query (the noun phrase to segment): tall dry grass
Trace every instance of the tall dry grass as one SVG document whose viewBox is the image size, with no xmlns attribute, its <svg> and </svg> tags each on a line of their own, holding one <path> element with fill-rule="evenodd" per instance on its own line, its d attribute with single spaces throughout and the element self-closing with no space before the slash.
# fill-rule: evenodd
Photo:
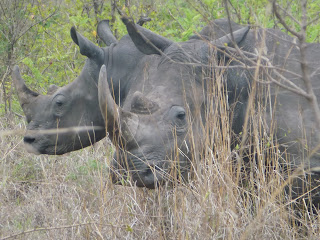
<svg viewBox="0 0 320 240">
<path fill-rule="evenodd" d="M 227 106 L 224 81 L 221 72 L 215 72 L 215 81 L 207 82 L 207 98 L 206 125 L 200 126 L 204 135 L 201 141 L 190 131 L 194 146 L 190 148 L 193 152 L 192 168 L 188 182 L 172 182 L 153 190 L 135 187 L 130 181 L 126 186 L 113 185 L 108 175 L 108 169 L 113 150 L 109 141 L 105 139 L 88 148 L 60 156 L 33 155 L 26 152 L 23 147 L 20 131 L 25 129 L 25 120 L 15 117 L 0 117 L 0 239 L 162 239 L 320 239 L 319 221 L 317 211 L 308 211 L 308 195 L 291 197 L 291 181 L 301 176 L 282 167 L 287 160 L 286 154 L 280 151 L 279 147 L 272 135 L 275 125 L 266 130 L 264 115 L 267 101 L 255 101 L 262 96 L 269 96 L 268 87 L 262 87 L 254 81 L 249 101 L 250 109 L 246 112 L 247 120 L 243 131 L 235 137 L 232 132 L 231 119 L 233 106 Z M 199 142 L 202 146 L 199 154 Z"/>
<path fill-rule="evenodd" d="M 153 190 L 135 187 L 129 183 L 125 186 L 113 185 L 108 176 L 108 167 L 113 149 L 106 138 L 94 146 L 61 156 L 30 155 L 23 149 L 22 137 L 14 132 L 25 128 L 24 119 L 1 117 L 1 132 L 12 130 L 12 134 L 1 136 L 0 143 L 0 239 L 319 239 L 320 235 L 317 212 L 307 211 L 307 201 L 300 201 L 298 208 L 288 190 L 286 194 L 285 188 L 290 189 L 290 176 L 281 169 L 281 163 L 286 160 L 269 133 L 265 130 L 262 110 L 267 106 L 259 105 L 254 99 L 259 96 L 258 91 L 266 91 L 257 87 L 252 92 L 251 110 L 247 112 L 247 124 L 243 132 L 236 136 L 232 136 L 230 117 L 233 106 L 227 106 L 222 74 L 215 73 L 216 81 L 207 86 L 209 103 L 206 114 L 207 125 L 201 127 L 205 134 L 201 156 L 194 160 L 189 182 L 168 184 Z M 192 139 L 195 144 L 200 139 Z M 194 152 L 194 156 L 200 153 Z"/>
</svg>

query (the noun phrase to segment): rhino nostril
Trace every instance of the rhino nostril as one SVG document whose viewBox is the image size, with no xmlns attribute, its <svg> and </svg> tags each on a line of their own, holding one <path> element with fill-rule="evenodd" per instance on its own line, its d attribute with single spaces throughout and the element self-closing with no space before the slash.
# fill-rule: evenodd
<svg viewBox="0 0 320 240">
<path fill-rule="evenodd" d="M 157 176 L 158 175 L 157 172 L 161 172 L 162 169 L 158 166 L 156 165 L 149 165 L 145 172 L 145 173 L 148 177 L 148 175 L 153 175 Z"/>
<path fill-rule="evenodd" d="M 24 138 L 24 142 L 30 144 L 32 144 L 35 140 L 35 138 L 34 137 L 26 136 Z"/>
<path fill-rule="evenodd" d="M 154 174 L 154 170 L 153 166 L 148 166 L 148 168 L 147 168 L 145 173 L 147 174 L 145 175 L 149 175 Z"/>
</svg>

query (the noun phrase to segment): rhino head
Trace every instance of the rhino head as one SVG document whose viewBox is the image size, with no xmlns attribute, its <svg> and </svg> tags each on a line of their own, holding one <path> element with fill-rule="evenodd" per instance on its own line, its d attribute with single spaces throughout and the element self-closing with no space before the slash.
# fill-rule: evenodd
<svg viewBox="0 0 320 240">
<path fill-rule="evenodd" d="M 230 35 L 209 43 L 199 40 L 192 40 L 181 43 L 177 43 L 149 31 L 143 33 L 127 18 L 123 16 L 123 21 L 126 25 L 129 34 L 135 45 L 144 55 L 132 76 L 132 85 L 122 106 L 118 105 L 114 100 L 107 80 L 109 72 L 105 66 L 101 67 L 99 81 L 99 102 L 101 111 L 107 125 L 113 125 L 119 133 L 119 138 L 113 141 L 118 150 L 114 153 L 113 178 L 115 182 L 124 175 L 130 174 L 132 181 L 141 187 L 153 188 L 165 182 L 170 182 L 173 178 L 182 180 L 186 178 L 190 169 L 192 154 L 198 151 L 201 146 L 202 132 L 205 110 L 204 104 L 205 100 L 203 85 L 205 68 L 208 64 L 209 44 L 219 47 L 222 51 L 226 42 L 230 47 L 234 44 Z M 248 32 L 248 27 L 234 33 L 234 39 L 239 45 Z"/>
<path fill-rule="evenodd" d="M 20 75 L 19 69 L 16 65 L 13 70 L 14 82 L 18 92 L 19 100 L 25 114 L 28 123 L 27 130 L 24 140 L 25 145 L 28 151 L 40 154 L 61 154 L 82 148 L 90 145 L 99 140 L 105 136 L 104 123 L 100 111 L 94 110 L 94 104 L 98 104 L 97 100 L 94 96 L 94 87 L 87 87 L 85 81 L 76 81 L 64 87 L 56 89 L 47 95 L 42 95 L 28 89 Z M 85 72 L 79 77 L 88 77 L 87 81 L 92 81 L 91 76 Z M 98 67 L 92 66 L 88 60 L 86 67 Z M 80 89 L 87 89 L 86 96 Z M 74 91 L 74 89 L 79 89 L 78 91 Z M 73 127 L 79 127 L 78 129 Z"/>
<path fill-rule="evenodd" d="M 100 68 L 104 63 L 110 72 L 108 80 L 114 91 L 114 95 L 119 104 L 121 100 L 120 95 L 125 97 L 125 88 L 129 85 L 126 81 L 127 77 L 137 63 L 136 59 L 143 54 L 137 50 L 129 37 L 125 36 L 119 41 L 113 36 L 110 30 L 108 21 L 104 20 L 99 23 L 97 32 L 101 39 L 105 42 L 108 47 L 100 48 L 77 32 L 74 27 L 71 30 L 71 36 L 74 42 L 79 46 L 81 54 L 87 57 L 86 62 L 80 75 L 71 83 L 63 87 L 50 86 L 49 90 L 47 95 L 42 95 L 29 89 L 22 78 L 18 66 L 14 66 L 12 77 L 19 99 L 28 123 L 24 143 L 29 151 L 40 154 L 62 154 L 88 146 L 105 137 L 106 133 L 104 120 L 100 112 L 98 100 L 98 80 Z M 124 51 L 128 56 L 123 55 Z M 110 134 L 113 131 L 109 129 Z"/>
</svg>

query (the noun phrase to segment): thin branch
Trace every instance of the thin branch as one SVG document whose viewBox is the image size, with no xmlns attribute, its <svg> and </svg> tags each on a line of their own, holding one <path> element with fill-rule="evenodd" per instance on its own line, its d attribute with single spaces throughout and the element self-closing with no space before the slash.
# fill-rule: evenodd
<svg viewBox="0 0 320 240">
<path fill-rule="evenodd" d="M 45 18 L 40 20 L 37 22 L 33 24 L 24 31 L 15 39 L 14 39 L 12 44 L 14 44 L 18 40 L 32 28 L 42 22 L 45 21 L 51 17 L 56 13 L 56 11 L 52 13 Z"/>
<path fill-rule="evenodd" d="M 174 16 L 170 10 L 170 8 L 168 11 L 170 16 L 175 20 L 183 31 L 185 31 L 184 27 L 180 24 L 180 23 Z"/>
<path fill-rule="evenodd" d="M 320 111 L 319 106 L 316 95 L 315 95 L 312 84 L 308 66 L 307 62 L 306 49 L 307 46 L 306 41 L 306 30 L 308 25 L 307 18 L 307 0 L 301 0 L 301 6 L 302 12 L 301 23 L 299 23 L 301 29 L 299 33 L 295 31 L 287 25 L 285 21 L 278 11 L 278 5 L 275 0 L 273 2 L 273 10 L 277 18 L 284 27 L 288 31 L 297 37 L 299 41 L 300 53 L 300 61 L 302 76 L 306 89 L 308 97 L 306 97 L 310 103 L 315 115 L 317 128 L 319 131 L 320 127 Z M 285 14 L 288 15 L 288 11 L 285 11 Z"/>
<path fill-rule="evenodd" d="M 8 17 L 6 15 L 6 11 L 5 11 L 1 2 L 0 0 L 0 7 L 2 11 L 2 13 L 5 17 L 7 20 Z"/>
<path fill-rule="evenodd" d="M 302 0 L 301 4 L 302 10 L 302 26 L 301 30 L 300 47 L 301 67 L 301 69 L 303 77 L 304 82 L 307 89 L 308 94 L 310 95 L 310 99 L 308 99 L 313 108 L 315 114 L 317 126 L 318 131 L 320 128 L 320 113 L 319 106 L 316 95 L 315 95 L 311 81 L 311 80 L 308 69 L 308 65 L 306 59 L 306 49 L 307 45 L 305 41 L 306 37 L 307 19 L 307 0 Z"/>
<path fill-rule="evenodd" d="M 274 0 L 273 3 L 273 10 L 277 18 L 280 22 L 285 28 L 285 29 L 293 35 L 297 37 L 299 39 L 301 38 L 301 34 L 300 34 L 289 27 L 278 11 L 278 3 L 277 5 L 276 0 Z"/>
<path fill-rule="evenodd" d="M 7 66 L 7 68 L 1 80 L 0 84 L 2 84 L 7 76 L 9 71 L 9 66 Z"/>
<path fill-rule="evenodd" d="M 126 228 L 126 226 L 117 226 L 110 224 L 106 223 L 92 222 L 88 222 L 86 223 L 82 223 L 71 225 L 62 226 L 54 227 L 45 227 L 32 229 L 20 232 L 20 233 L 15 234 L 3 237 L 0 240 L 5 240 L 13 238 L 16 238 L 22 235 L 23 235 L 35 232 L 42 231 L 56 230 L 72 228 L 85 226 L 94 224 L 97 225 L 109 226 L 113 227 L 122 228 Z"/>
<path fill-rule="evenodd" d="M 311 20 L 305 25 L 308 26 L 312 24 L 320 19 L 320 12 L 318 12 L 318 16 Z"/>
<path fill-rule="evenodd" d="M 239 23 L 241 20 L 241 16 L 233 5 L 231 1 L 232 0 L 228 0 L 229 4 L 234 10 L 235 14 L 237 15 Z"/>
<path fill-rule="evenodd" d="M 285 13 L 285 15 L 289 16 L 291 19 L 292 20 L 297 24 L 300 25 L 300 22 L 296 20 L 296 18 L 285 9 L 281 6 L 277 4 L 277 9 L 278 7 L 281 11 L 282 10 L 283 13 Z"/>
</svg>

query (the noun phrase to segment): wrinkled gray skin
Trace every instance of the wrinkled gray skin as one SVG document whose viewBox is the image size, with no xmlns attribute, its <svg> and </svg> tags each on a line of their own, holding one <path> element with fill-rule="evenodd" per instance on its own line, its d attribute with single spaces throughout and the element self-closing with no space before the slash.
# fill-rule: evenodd
<svg viewBox="0 0 320 240">
<path fill-rule="evenodd" d="M 124 18 L 130 36 L 138 49 L 145 54 L 143 58 L 132 73 L 131 85 L 122 107 L 116 105 L 109 90 L 107 79 L 108 71 L 104 66 L 101 70 L 99 84 L 99 102 L 102 114 L 108 122 L 114 122 L 121 135 L 121 146 L 114 156 L 114 172 L 121 175 L 129 171 L 133 180 L 137 185 L 152 188 L 170 179 L 169 172 L 174 172 L 178 169 L 180 179 L 186 178 L 190 167 L 191 152 L 197 151 L 199 146 L 192 144 L 190 134 L 197 139 L 201 139 L 201 125 L 204 119 L 192 117 L 196 115 L 204 115 L 204 104 L 202 64 L 208 62 L 208 45 L 202 40 L 192 40 L 181 43 L 175 43 L 156 34 L 145 36 L 140 35 L 135 26 L 128 19 Z M 235 39 L 239 43 L 244 39 L 248 31 L 247 26 L 235 34 Z M 212 43 L 223 47 L 222 43 L 228 42 L 231 46 L 233 44 L 225 37 Z M 194 66 L 194 61 L 199 62 L 198 66 Z M 192 134 L 189 127 L 193 129 Z"/>
<path fill-rule="evenodd" d="M 100 67 L 105 63 L 106 67 L 101 68 L 99 86 L 99 102 L 102 114 L 97 114 L 97 87 L 92 92 L 91 104 L 85 104 L 77 111 L 65 111 L 64 115 L 58 118 L 72 119 L 66 126 L 77 126 L 81 116 L 87 115 L 85 126 L 104 126 L 103 115 L 106 119 L 108 131 L 119 151 L 115 153 L 114 170 L 122 174 L 130 171 L 134 182 L 139 186 L 153 187 L 170 178 L 166 175 L 172 169 L 180 169 L 184 178 L 189 168 L 189 154 L 198 145 L 190 143 L 188 132 L 190 126 L 200 145 L 202 134 L 199 125 L 206 122 L 204 118 L 206 93 L 201 88 L 207 84 L 202 72 L 208 62 L 208 46 L 202 39 L 212 39 L 221 37 L 230 32 L 227 20 L 217 20 L 210 24 L 216 28 L 205 27 L 199 36 L 193 36 L 190 41 L 183 43 L 176 43 L 147 31 L 146 35 L 153 45 L 148 44 L 143 37 L 136 33 L 134 27 L 126 22 L 130 37 L 125 37 L 118 42 L 107 33 L 99 34 L 110 47 L 103 48 L 105 60 L 109 55 L 111 60 L 98 61 L 98 64 L 92 63 L 97 61 L 96 57 L 90 56 L 82 73 L 75 82 L 84 82 L 73 86 L 83 86 L 90 89 L 90 85 L 85 84 L 88 69 L 99 69 L 91 75 L 92 82 L 96 86 Z M 305 146 L 311 149 L 318 143 L 313 112 L 309 104 L 304 98 L 272 84 L 270 88 L 271 97 L 263 100 L 272 104 L 265 105 L 265 130 L 270 132 L 272 120 L 276 120 L 275 137 L 282 148 L 291 155 L 291 166 L 298 166 L 303 162 L 305 169 L 319 167 L 319 156 L 314 154 L 307 163 Z M 266 30 L 258 29 L 238 32 L 235 38 L 240 48 L 253 53 L 259 47 L 261 42 L 267 42 L 264 51 L 272 64 L 301 75 L 300 53 L 294 39 L 277 30 L 271 29 Z M 53 99 L 58 97 L 58 91 L 65 90 L 81 92 L 78 101 L 85 101 L 87 94 L 78 87 L 72 88 L 67 86 L 58 90 L 52 87 L 50 96 L 41 96 L 49 106 L 40 111 L 36 110 L 36 105 L 42 106 L 39 95 L 26 88 L 15 68 L 13 75 L 22 105 L 29 122 L 28 129 L 56 129 L 56 118 L 53 113 L 49 114 L 51 120 L 41 119 L 40 112 L 54 107 Z M 250 85 L 252 80 L 248 72 L 240 68 L 228 69 L 225 75 L 228 92 L 228 100 L 233 112 L 232 126 L 235 133 L 241 132 L 243 124 Z M 39 153 L 60 154 L 89 145 L 93 141 L 89 139 L 87 134 L 72 134 L 64 135 L 65 143 L 59 137 L 57 142 L 56 136 L 41 134 L 43 137 L 28 132 L 24 141 Z M 318 69 L 320 52 L 318 44 L 307 44 L 307 58 L 309 70 L 316 95 L 319 96 L 319 76 Z M 305 89 L 302 78 L 287 72 L 281 73 L 303 89 Z M 225 50 L 223 42 L 232 45 L 230 37 L 211 42 L 220 50 Z M 229 61 L 220 52 L 213 57 L 218 60 Z M 232 31 L 244 28 L 232 22 Z M 50 151 L 46 149 L 47 142 L 55 142 Z M 176 63 L 197 62 L 197 66 Z M 319 177 L 315 173 L 311 177 L 315 182 Z M 177 62 L 169 62 L 166 56 L 171 58 Z M 181 152 L 177 153 L 175 146 L 180 147 Z M 268 36 L 266 41 L 262 41 L 264 35 Z M 113 94 L 107 89 L 116 89 Z M 93 113 L 88 113 L 87 108 L 92 109 Z M 231 66 L 237 64 L 231 61 Z M 51 125 L 44 123 L 52 121 Z M 81 144 L 77 141 L 80 136 Z M 63 147 L 66 143 L 70 147 Z M 117 54 L 113 53 L 117 48 Z M 130 38 L 134 41 L 135 47 Z"/>
<path fill-rule="evenodd" d="M 301 76 L 300 52 L 295 40 L 279 30 L 271 29 L 259 29 L 253 30 L 234 24 L 232 25 L 238 30 L 233 32 L 234 43 L 231 39 L 231 34 L 210 42 L 218 51 L 212 55 L 208 43 L 196 36 L 186 42 L 176 43 L 157 35 L 144 36 L 138 32 L 132 22 L 127 19 L 123 18 L 130 36 L 138 49 L 145 54 L 143 58 L 132 73 L 131 85 L 122 107 L 116 105 L 111 96 L 106 78 L 108 71 L 104 66 L 100 71 L 99 90 L 99 102 L 102 114 L 106 119 L 115 123 L 123 138 L 121 147 L 115 157 L 115 169 L 121 173 L 130 171 L 134 182 L 139 186 L 145 186 L 151 188 L 169 179 L 168 174 L 173 170 L 179 169 L 184 178 L 190 165 L 190 152 L 201 148 L 202 143 L 201 123 L 205 124 L 206 98 L 206 85 L 215 78 L 206 78 L 207 67 L 210 60 L 214 59 L 224 65 L 228 63 L 231 67 L 224 74 L 229 104 L 232 114 L 232 128 L 235 134 L 242 131 L 254 70 L 246 70 L 235 61 L 231 61 L 224 51 L 232 51 L 236 43 L 242 50 L 247 51 L 245 55 L 256 61 L 252 54 L 263 47 L 263 53 L 274 66 L 288 70 L 280 73 L 302 89 L 306 89 Z M 320 166 L 319 155 L 314 153 L 308 161 L 305 146 L 311 149 L 319 143 L 313 110 L 305 98 L 269 82 L 264 74 L 259 78 L 267 80 L 265 84 L 258 83 L 258 87 L 265 86 L 269 87 L 269 95 L 264 95 L 260 100 L 259 104 L 265 112 L 265 122 L 264 131 L 268 134 L 273 134 L 281 149 L 285 150 L 291 162 L 285 164 L 284 169 L 297 167 L 302 164 L 305 170 Z M 320 98 L 320 74 L 318 70 L 320 59 L 320 44 L 307 44 L 307 54 L 308 68 L 315 93 Z M 274 71 L 270 70 L 270 74 L 278 81 L 283 82 Z M 199 144 L 193 144 L 190 139 L 191 128 L 192 133 Z M 203 29 L 203 35 L 210 34 L 210 29 Z M 253 65 L 246 60 L 241 59 L 245 63 Z M 225 20 L 217 24 L 227 24 Z M 312 177 L 319 176 L 315 173 Z M 277 124 L 273 125 L 275 120 Z"/>
<path fill-rule="evenodd" d="M 118 42 L 112 34 L 109 28 L 109 24 L 107 20 L 103 20 L 98 25 L 97 32 L 100 38 L 105 42 L 108 47 L 100 48 L 77 32 L 74 27 L 71 30 L 71 36 L 73 40 L 79 47 L 81 54 L 87 57 L 86 62 L 80 75 L 72 82 L 64 87 L 50 86 L 47 95 L 41 95 L 31 90 L 25 85 L 24 81 L 21 77 L 17 66 L 14 67 L 12 76 L 18 94 L 19 100 L 27 119 L 28 124 L 24 142 L 29 151 L 40 154 L 62 154 L 88 146 L 105 137 L 106 133 L 104 120 L 100 112 L 98 100 L 98 88 L 97 90 L 99 72 L 102 65 L 106 65 L 108 70 L 108 81 L 113 90 L 117 104 L 121 103 L 125 96 L 130 84 L 127 80 L 129 76 L 143 55 L 134 45 L 129 36 L 125 36 Z M 66 132 L 47 132 L 38 130 L 51 130 L 68 128 L 79 127 L 78 129 L 70 130 Z M 114 129 L 108 129 L 111 138 Z M 142 32 L 145 30 L 140 28 Z"/>
</svg>

